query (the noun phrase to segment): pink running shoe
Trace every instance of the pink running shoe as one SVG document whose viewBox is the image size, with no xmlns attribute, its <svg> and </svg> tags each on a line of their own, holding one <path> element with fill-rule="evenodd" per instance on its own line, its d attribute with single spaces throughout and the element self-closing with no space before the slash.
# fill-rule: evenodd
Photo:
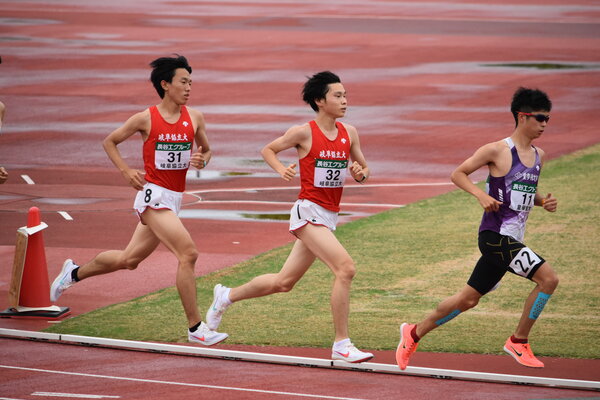
<svg viewBox="0 0 600 400">
<path fill-rule="evenodd" d="M 411 324 L 403 323 L 400 328 L 400 333 L 401 339 L 396 351 L 396 359 L 397 363 L 401 370 L 405 370 L 409 362 L 410 357 L 416 350 L 418 346 L 418 343 L 414 341 L 410 332 L 415 325 Z"/>
<path fill-rule="evenodd" d="M 503 349 L 515 359 L 519 363 L 525 366 L 535 368 L 543 368 L 545 364 L 535 357 L 528 343 L 523 344 L 521 343 L 513 343 L 510 337 L 509 337 L 506 342 Z"/>
</svg>

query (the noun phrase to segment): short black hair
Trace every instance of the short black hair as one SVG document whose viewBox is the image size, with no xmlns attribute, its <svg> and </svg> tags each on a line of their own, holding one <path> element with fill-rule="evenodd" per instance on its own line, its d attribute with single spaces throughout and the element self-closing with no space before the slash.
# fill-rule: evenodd
<svg viewBox="0 0 600 400">
<path fill-rule="evenodd" d="M 302 93 L 303 101 L 310 105 L 313 110 L 317 112 L 319 111 L 316 100 L 324 99 L 329 89 L 328 84 L 341 83 L 340 78 L 335 74 L 329 71 L 322 71 L 308 78 L 308 80 L 304 85 Z"/>
<path fill-rule="evenodd" d="M 150 79 L 153 85 L 161 99 L 164 98 L 165 92 L 161 85 L 162 80 L 171 83 L 176 69 L 183 68 L 187 70 L 191 75 L 192 69 L 185 57 L 177 54 L 173 57 L 163 57 L 156 59 L 149 64 L 152 68 Z"/>
<path fill-rule="evenodd" d="M 552 107 L 552 103 L 546 93 L 538 89 L 532 89 L 523 87 L 519 87 L 515 92 L 512 99 L 511 107 L 511 111 L 515 120 L 516 125 L 518 125 L 518 112 L 523 112 L 530 113 L 534 111 L 543 111 L 550 112 Z"/>
</svg>

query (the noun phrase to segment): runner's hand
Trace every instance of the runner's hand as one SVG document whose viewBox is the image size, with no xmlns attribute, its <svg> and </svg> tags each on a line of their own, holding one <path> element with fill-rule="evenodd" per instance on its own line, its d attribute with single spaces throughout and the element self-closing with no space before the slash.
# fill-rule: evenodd
<svg viewBox="0 0 600 400">
<path fill-rule="evenodd" d="M 296 171 L 295 168 L 297 164 L 295 163 L 291 163 L 284 171 L 280 172 L 280 176 L 285 180 L 287 181 L 291 181 L 294 176 L 296 175 Z"/>
<path fill-rule="evenodd" d="M 364 170 L 362 166 L 356 161 L 354 161 L 350 167 L 350 171 L 352 176 L 357 182 L 361 182 L 361 183 L 366 179 L 366 175 Z"/>
<path fill-rule="evenodd" d="M 4 167 L 0 167 L 0 184 L 4 183 L 8 178 L 8 173 L 5 169 Z"/>
<path fill-rule="evenodd" d="M 202 151 L 202 146 L 198 146 L 198 148 L 196 152 L 192 154 L 191 158 L 190 159 L 190 165 L 198 169 L 202 169 L 206 167 L 208 160 L 206 156 Z"/>
<path fill-rule="evenodd" d="M 557 199 L 553 197 L 551 193 L 548 193 L 546 197 L 542 199 L 542 207 L 547 211 L 551 212 L 555 212 L 557 209 Z"/>
<path fill-rule="evenodd" d="M 138 170 L 133 169 L 129 169 L 122 172 L 123 175 L 126 180 L 134 189 L 138 190 L 142 190 L 145 183 L 146 183 L 143 172 Z"/>
<path fill-rule="evenodd" d="M 500 207 L 503 203 L 495 199 L 487 194 L 483 194 L 485 195 L 478 197 L 478 200 L 480 204 L 485 211 L 486 212 L 494 212 L 498 211 Z"/>
</svg>

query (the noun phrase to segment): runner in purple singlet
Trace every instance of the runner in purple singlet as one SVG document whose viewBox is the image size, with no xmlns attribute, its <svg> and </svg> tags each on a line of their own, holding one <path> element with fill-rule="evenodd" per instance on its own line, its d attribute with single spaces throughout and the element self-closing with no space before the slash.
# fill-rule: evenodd
<svg viewBox="0 0 600 400">
<path fill-rule="evenodd" d="M 403 371 L 407 366 L 411 355 L 416 351 L 419 340 L 429 332 L 477 305 L 480 298 L 497 287 L 507 271 L 533 281 L 536 285 L 526 299 L 523 312 L 514 334 L 505 341 L 504 350 L 521 364 L 530 367 L 541 368 L 545 365 L 534 356 L 528 343 L 528 336 L 533 325 L 558 284 L 557 274 L 544 259 L 522 243 L 528 216 L 534 206 L 539 206 L 550 212 L 556 212 L 558 202 L 551 194 L 543 195 L 537 193 L 537 185 L 545 153 L 531 143 L 543 134 L 549 120 L 549 115 L 552 105 L 546 93 L 535 89 L 519 88 L 513 95 L 511 110 L 516 122 L 516 128 L 510 137 L 480 147 L 452 173 L 452 181 L 460 188 L 476 197 L 484 211 L 479 231 L 479 248 L 482 254 L 465 286 L 459 292 L 440 303 L 437 308 L 418 324 L 403 323 L 400 328 L 401 339 L 396 352 L 397 363 Z M 489 174 L 485 191 L 471 182 L 468 176 L 483 166 L 488 166 Z"/>
</svg>

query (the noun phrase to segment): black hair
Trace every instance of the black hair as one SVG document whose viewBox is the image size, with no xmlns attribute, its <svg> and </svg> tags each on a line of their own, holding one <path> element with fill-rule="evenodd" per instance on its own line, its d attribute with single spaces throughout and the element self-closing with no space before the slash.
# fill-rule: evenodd
<svg viewBox="0 0 600 400">
<path fill-rule="evenodd" d="M 149 64 L 153 69 L 151 73 L 150 79 L 153 85 L 161 99 L 164 98 L 165 92 L 161 85 L 162 80 L 171 83 L 176 69 L 183 68 L 187 70 L 191 75 L 192 69 L 185 57 L 175 53 L 175 57 L 163 57 L 156 59 Z"/>
<path fill-rule="evenodd" d="M 313 110 L 317 112 L 319 111 L 316 101 L 325 98 L 329 89 L 328 84 L 341 83 L 340 78 L 335 74 L 329 71 L 324 71 L 315 74 L 307 79 L 309 80 L 304 85 L 302 93 L 303 101 L 310 105 Z"/>
<path fill-rule="evenodd" d="M 511 111 L 515 120 L 516 125 L 518 125 L 518 112 L 523 112 L 530 113 L 534 111 L 543 111 L 550 112 L 552 107 L 552 103 L 546 93 L 537 89 L 531 89 L 523 87 L 519 87 L 515 92 L 512 99 L 511 107 Z"/>
</svg>

